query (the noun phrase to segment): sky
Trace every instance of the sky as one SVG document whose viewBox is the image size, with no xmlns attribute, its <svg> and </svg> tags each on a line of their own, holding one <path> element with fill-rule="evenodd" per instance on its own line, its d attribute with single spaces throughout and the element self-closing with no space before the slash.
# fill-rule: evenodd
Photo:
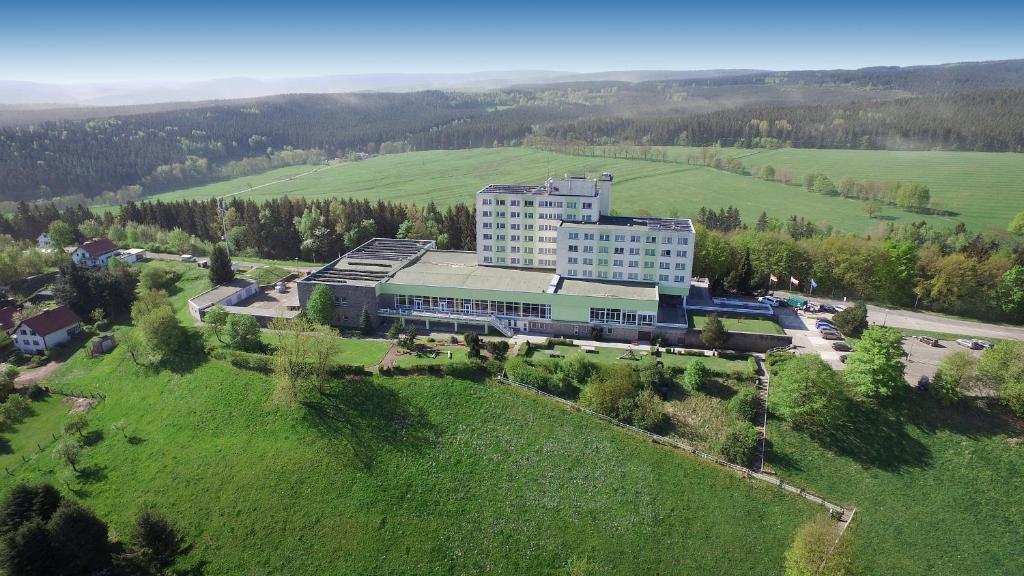
<svg viewBox="0 0 1024 576">
<path fill-rule="evenodd" d="M 821 1 L 639 2 L 505 0 L 496 2 L 369 0 L 362 2 L 191 0 L 151 2 L 0 0 L 0 79 L 58 83 L 140 81 L 179 81 L 242 76 L 277 77 L 390 73 L 459 73 L 500 70 L 553 70 L 571 72 L 644 69 L 679 70 L 724 68 L 791 69 L 847 68 L 1024 58 L 1024 1 L 910 2 L 869 0 L 836 2 Z"/>
</svg>

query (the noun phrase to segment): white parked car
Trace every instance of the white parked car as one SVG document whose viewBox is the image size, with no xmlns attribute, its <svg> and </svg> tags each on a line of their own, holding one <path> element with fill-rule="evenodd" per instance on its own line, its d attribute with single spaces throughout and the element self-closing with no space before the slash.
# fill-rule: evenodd
<svg viewBox="0 0 1024 576">
<path fill-rule="evenodd" d="M 986 340 L 979 339 L 975 339 L 971 342 L 980 349 L 989 349 L 993 347 L 992 343 Z"/>
<path fill-rule="evenodd" d="M 193 255 L 189 254 L 182 254 L 179 259 L 183 262 L 194 262 L 196 259 Z"/>
<path fill-rule="evenodd" d="M 980 349 L 981 347 L 975 340 L 969 339 L 957 339 L 956 342 L 957 344 L 966 348 L 973 349 Z"/>
<path fill-rule="evenodd" d="M 782 301 L 776 297 L 770 296 L 764 296 L 762 297 L 758 297 L 758 301 L 762 303 L 768 304 L 771 306 L 776 307 L 780 305 Z"/>
</svg>

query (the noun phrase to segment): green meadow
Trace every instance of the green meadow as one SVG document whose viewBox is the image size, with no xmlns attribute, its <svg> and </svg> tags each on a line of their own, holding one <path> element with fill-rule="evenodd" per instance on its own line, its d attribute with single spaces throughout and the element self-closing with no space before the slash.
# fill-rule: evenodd
<svg viewBox="0 0 1024 576">
<path fill-rule="evenodd" d="M 283 196 L 368 198 L 422 204 L 430 200 L 442 207 L 459 202 L 472 202 L 475 192 L 489 183 L 541 183 L 549 174 L 613 172 L 615 179 L 612 208 L 625 215 L 642 211 L 664 216 L 676 209 L 681 216 L 694 216 L 699 207 L 718 208 L 736 205 L 746 220 L 752 222 L 762 210 L 781 219 L 796 215 L 846 231 L 862 234 L 876 232 L 883 223 L 925 221 L 944 226 L 963 221 L 973 230 L 1003 229 L 1015 212 L 1024 210 L 1024 155 L 1004 153 L 944 152 L 904 152 L 796 149 L 766 150 L 725 149 L 723 153 L 740 157 L 748 169 L 770 164 L 777 169 L 790 169 L 798 181 L 806 172 L 824 172 L 836 180 L 848 175 L 860 180 L 909 180 L 925 183 L 931 188 L 933 201 L 955 216 L 921 215 L 886 206 L 880 219 L 869 219 L 860 201 L 809 194 L 798 187 L 686 164 L 686 156 L 698 152 L 697 148 L 668 147 L 669 162 L 575 156 L 526 148 L 506 148 L 416 152 L 376 157 L 364 161 L 340 164 L 310 175 L 245 192 L 240 196 L 257 200 Z M 215 197 L 241 191 L 308 171 L 308 166 L 297 166 L 204 186 L 155 195 L 154 199 L 170 200 Z"/>
</svg>

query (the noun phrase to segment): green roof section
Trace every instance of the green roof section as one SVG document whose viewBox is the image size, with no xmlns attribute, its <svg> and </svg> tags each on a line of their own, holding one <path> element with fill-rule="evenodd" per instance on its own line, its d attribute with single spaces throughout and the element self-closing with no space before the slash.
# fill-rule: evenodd
<svg viewBox="0 0 1024 576">
<path fill-rule="evenodd" d="M 658 287 L 652 283 L 618 283 L 612 282 L 572 279 L 563 277 L 562 283 L 556 294 L 567 295 L 601 297 L 641 300 L 658 300 Z"/>
<path fill-rule="evenodd" d="M 546 291 L 554 275 L 550 272 L 531 269 L 505 268 L 490 266 L 479 266 L 475 252 L 430 250 L 415 262 L 398 271 L 386 283 L 394 285 L 407 285 L 515 292 L 533 292 L 542 293 Z"/>
</svg>

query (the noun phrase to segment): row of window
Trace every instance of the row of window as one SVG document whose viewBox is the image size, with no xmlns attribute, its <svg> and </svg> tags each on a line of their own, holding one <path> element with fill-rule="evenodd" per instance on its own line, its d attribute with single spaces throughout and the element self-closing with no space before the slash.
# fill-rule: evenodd
<svg viewBox="0 0 1024 576">
<path fill-rule="evenodd" d="M 590 321 L 595 323 L 614 324 L 620 324 L 644 326 L 651 326 L 655 323 L 656 317 L 655 313 L 651 313 L 632 311 L 626 311 L 619 309 L 597 308 L 590 308 Z"/>
<path fill-rule="evenodd" d="M 547 304 L 537 304 L 517 302 L 482 300 L 408 295 L 397 295 L 396 304 L 401 307 L 409 307 L 418 310 L 485 315 L 492 315 L 551 319 L 551 306 Z"/>
<path fill-rule="evenodd" d="M 677 275 L 646 273 L 640 274 L 636 272 L 631 272 L 625 273 L 621 271 L 612 271 L 609 275 L 609 272 L 604 270 L 597 270 L 596 272 L 590 269 L 576 270 L 578 269 L 566 269 L 566 277 L 575 277 L 620 280 L 654 282 L 656 278 L 658 282 L 664 282 L 685 283 L 687 277 L 683 275 Z"/>
</svg>

